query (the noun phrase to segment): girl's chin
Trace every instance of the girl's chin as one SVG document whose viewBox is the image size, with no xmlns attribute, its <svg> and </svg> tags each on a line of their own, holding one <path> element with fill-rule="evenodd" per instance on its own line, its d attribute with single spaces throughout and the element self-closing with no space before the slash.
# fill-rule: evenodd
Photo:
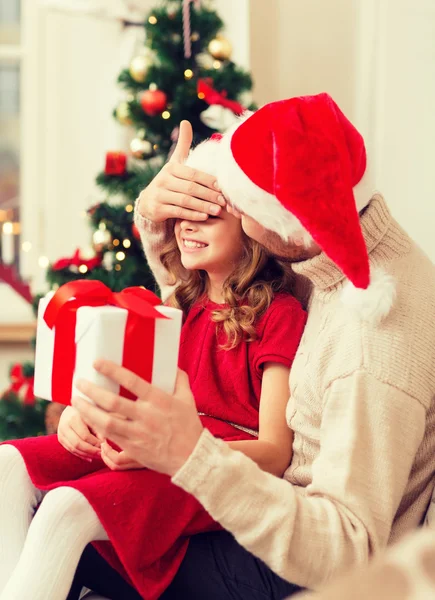
<svg viewBox="0 0 435 600">
<path fill-rule="evenodd" d="M 183 267 L 187 270 L 203 270 L 206 268 L 204 264 L 200 261 L 192 260 L 194 259 L 186 258 L 188 259 L 183 259 L 181 260 Z"/>
</svg>

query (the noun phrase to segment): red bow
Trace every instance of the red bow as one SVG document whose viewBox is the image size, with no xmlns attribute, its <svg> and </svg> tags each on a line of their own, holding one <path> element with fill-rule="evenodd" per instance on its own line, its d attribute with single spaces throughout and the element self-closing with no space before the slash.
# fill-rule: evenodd
<svg viewBox="0 0 435 600">
<path fill-rule="evenodd" d="M 29 405 L 33 405 L 35 401 L 34 391 L 33 387 L 34 383 L 34 376 L 29 377 L 24 375 L 23 366 L 17 362 L 11 369 L 10 375 L 11 385 L 5 393 L 6 394 L 13 392 L 18 396 L 23 387 L 22 395 L 24 404 Z"/>
<path fill-rule="evenodd" d="M 201 94 L 201 98 L 210 105 L 219 105 L 232 111 L 235 115 L 239 115 L 243 113 L 245 109 L 240 103 L 234 100 L 229 100 L 227 97 L 227 93 L 225 90 L 220 92 L 213 88 L 211 79 L 198 79 L 197 93 Z"/>
<path fill-rule="evenodd" d="M 92 280 L 80 280 L 65 284 L 59 288 L 45 309 L 44 320 L 50 329 L 55 328 L 52 386 L 52 399 L 59 403 L 70 404 L 72 389 L 72 380 L 75 368 L 76 358 L 75 331 L 78 308 L 85 306 L 96 307 L 110 305 L 128 310 L 122 365 L 147 380 L 151 382 L 153 359 L 155 320 L 168 318 L 154 308 L 161 303 L 159 298 L 150 291 L 139 287 L 130 287 L 119 293 L 114 293 L 100 281 Z M 120 392 L 124 397 L 133 398 L 132 393 L 122 389 Z"/>
<path fill-rule="evenodd" d="M 52 266 L 52 270 L 56 271 L 68 268 L 72 266 L 76 266 L 77 268 L 82 265 L 86 266 L 89 271 L 96 267 L 101 265 L 102 261 L 101 256 L 96 256 L 90 259 L 84 259 L 80 257 L 80 250 L 81 249 L 77 248 L 73 255 L 69 257 L 58 259 Z"/>
</svg>

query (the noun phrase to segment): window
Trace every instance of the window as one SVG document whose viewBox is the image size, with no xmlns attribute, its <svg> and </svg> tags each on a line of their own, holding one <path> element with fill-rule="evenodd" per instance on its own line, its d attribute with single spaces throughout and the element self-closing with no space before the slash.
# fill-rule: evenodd
<svg viewBox="0 0 435 600">
<path fill-rule="evenodd" d="M 19 238 L 20 228 L 19 224 L 20 192 L 20 62 L 21 58 L 20 37 L 20 0 L 0 0 L 0 251 L 0 261 L 18 268 L 19 254 Z"/>
</svg>

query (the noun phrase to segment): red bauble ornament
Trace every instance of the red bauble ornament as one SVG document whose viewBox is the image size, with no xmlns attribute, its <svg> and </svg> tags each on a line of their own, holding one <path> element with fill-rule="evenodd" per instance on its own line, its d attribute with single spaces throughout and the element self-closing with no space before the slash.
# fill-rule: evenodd
<svg viewBox="0 0 435 600">
<path fill-rule="evenodd" d="M 118 176 L 126 174 L 127 157 L 126 153 L 122 152 L 109 152 L 106 154 L 105 175 L 116 175 Z"/>
<path fill-rule="evenodd" d="M 167 95 L 163 91 L 159 90 L 147 90 L 143 92 L 140 101 L 141 105 L 145 113 L 150 116 L 155 116 L 165 110 L 167 106 Z"/>
<path fill-rule="evenodd" d="M 132 229 L 132 233 L 135 239 L 140 240 L 140 233 L 136 225 L 133 222 Z"/>
</svg>

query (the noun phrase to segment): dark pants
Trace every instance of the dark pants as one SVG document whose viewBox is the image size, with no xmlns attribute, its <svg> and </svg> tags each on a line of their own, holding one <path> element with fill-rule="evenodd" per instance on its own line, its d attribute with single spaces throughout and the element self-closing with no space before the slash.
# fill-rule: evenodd
<svg viewBox="0 0 435 600">
<path fill-rule="evenodd" d="M 223 531 L 196 535 L 192 538 L 185 558 L 173 582 L 162 596 L 160 600 L 281 600 L 297 592 L 300 588 L 285 581 L 275 574 L 261 561 L 242 548 L 229 533 Z M 79 564 L 71 591 L 67 600 L 77 600 L 83 585 L 113 600 L 141 600 L 140 595 L 123 580 L 99 555 L 91 546 L 87 546 Z"/>
</svg>

